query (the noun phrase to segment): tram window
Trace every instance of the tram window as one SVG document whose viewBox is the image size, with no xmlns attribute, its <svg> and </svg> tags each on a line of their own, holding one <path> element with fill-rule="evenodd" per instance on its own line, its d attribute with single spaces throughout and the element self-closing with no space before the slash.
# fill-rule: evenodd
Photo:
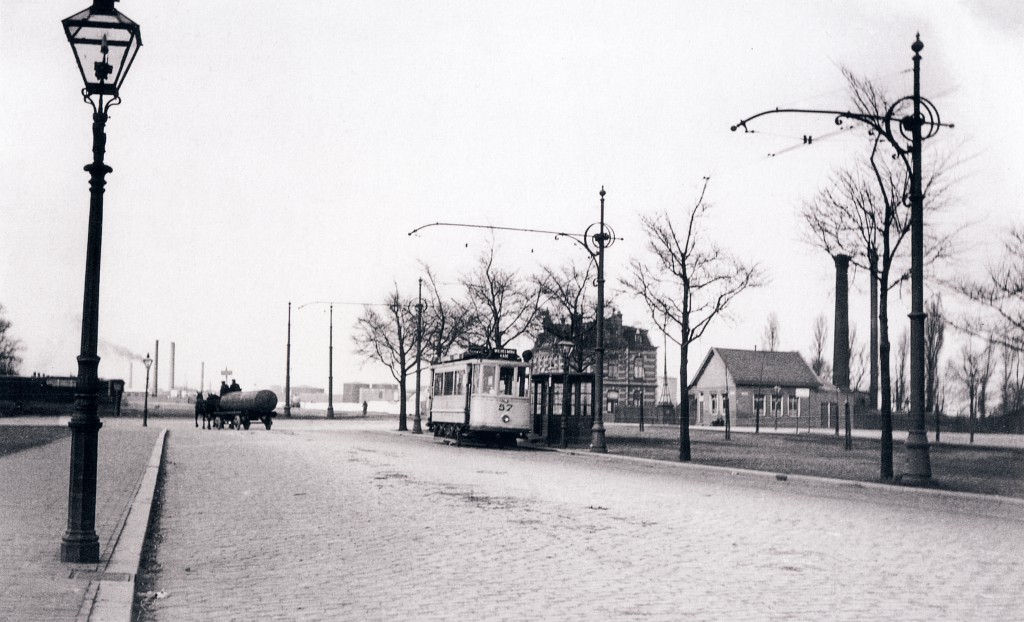
<svg viewBox="0 0 1024 622">
<path fill-rule="evenodd" d="M 443 395 L 453 395 L 453 372 L 444 372 L 444 388 Z"/>
<path fill-rule="evenodd" d="M 482 375 L 482 394 L 493 394 L 495 386 L 495 367 L 491 365 L 485 365 L 481 367 Z"/>
<path fill-rule="evenodd" d="M 518 381 L 518 397 L 528 397 L 527 388 L 529 385 L 528 381 L 529 379 L 528 368 L 524 367 L 520 367 L 517 369 L 518 373 L 517 377 Z"/>
<path fill-rule="evenodd" d="M 513 395 L 513 383 L 515 367 L 507 366 L 502 366 L 500 369 L 500 394 L 507 395 Z"/>
<path fill-rule="evenodd" d="M 456 395 L 462 395 L 464 392 L 464 386 L 465 370 L 459 370 L 455 372 L 455 383 L 454 390 Z"/>
<path fill-rule="evenodd" d="M 434 378 L 434 386 L 433 391 L 434 395 L 442 395 L 443 378 L 443 374 L 437 374 Z"/>
</svg>

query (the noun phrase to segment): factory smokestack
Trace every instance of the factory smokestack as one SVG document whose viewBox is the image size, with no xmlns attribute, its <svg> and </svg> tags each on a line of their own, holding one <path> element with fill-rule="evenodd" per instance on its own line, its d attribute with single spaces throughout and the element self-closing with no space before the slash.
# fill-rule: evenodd
<svg viewBox="0 0 1024 622">
<path fill-rule="evenodd" d="M 159 340 L 156 340 L 155 344 L 154 359 L 154 374 L 153 397 L 157 397 L 158 393 L 159 363 Z"/>
<path fill-rule="evenodd" d="M 174 391 L 175 385 L 175 353 L 176 345 L 174 341 L 171 344 L 170 381 L 170 389 Z"/>
<path fill-rule="evenodd" d="M 834 333 L 833 374 L 833 384 L 840 389 L 850 390 L 850 355 L 849 330 L 848 277 L 848 267 L 851 256 L 839 254 L 834 257 L 836 269 Z"/>
</svg>

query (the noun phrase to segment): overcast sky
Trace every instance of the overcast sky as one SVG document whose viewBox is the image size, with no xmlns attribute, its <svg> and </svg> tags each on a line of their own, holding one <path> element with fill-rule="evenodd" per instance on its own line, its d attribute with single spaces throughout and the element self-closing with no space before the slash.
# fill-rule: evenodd
<svg viewBox="0 0 1024 622">
<path fill-rule="evenodd" d="M 142 357 L 160 340 L 162 389 L 169 385 L 169 344 L 176 343 L 176 384 L 197 386 L 203 362 L 207 385 L 227 366 L 245 389 L 284 384 L 288 301 L 292 301 L 292 383 L 327 386 L 328 309 L 311 301 L 381 302 L 393 285 L 414 296 L 421 260 L 434 268 L 445 283 L 455 281 L 494 240 L 500 264 L 523 273 L 587 257 L 576 244 L 542 235 L 432 228 L 410 238 L 409 230 L 441 221 L 581 232 L 598 218 L 598 191 L 605 186 L 607 219 L 621 239 L 606 257 L 609 287 L 616 290 L 630 257 L 643 255 L 639 216 L 668 209 L 682 218 L 709 175 L 710 229 L 718 243 L 767 270 L 771 284 L 740 298 L 731 319 L 710 329 L 691 357 L 699 359 L 709 346 L 752 348 L 772 311 L 780 317 L 782 349 L 808 352 L 814 316 L 833 313 L 834 268 L 829 255 L 806 244 L 797 210 L 828 181 L 829 172 L 864 152 L 865 128 L 838 130 L 830 117 L 777 115 L 755 121 L 756 135 L 728 130 L 737 120 L 776 106 L 848 109 L 841 66 L 875 80 L 896 97 L 911 94 L 912 42 L 919 31 L 923 43 L 922 92 L 955 127 L 925 143 L 925 154 L 956 153 L 955 201 L 935 225 L 960 229 L 958 262 L 945 273 L 977 271 L 991 260 L 1007 227 L 1022 222 L 1019 201 L 1024 194 L 1024 10 L 1019 2 L 465 2 L 221 1 L 123 2 L 117 8 L 141 25 L 143 46 L 122 88 L 123 104 L 110 109 L 100 314 L 101 376 L 130 378 L 128 351 Z M 77 374 L 89 193 L 84 165 L 91 160 L 90 107 L 80 100 L 81 79 L 59 22 L 89 2 L 0 0 L 0 300 L 24 349 L 23 373 Z M 387 372 L 352 355 L 351 328 L 362 307 L 339 304 L 334 311 L 335 383 L 388 380 Z M 866 338 L 868 319 L 865 275 L 854 274 L 851 321 Z M 652 326 L 641 303 L 618 294 L 626 324 Z M 908 325 L 909 290 L 892 304 L 893 341 Z M 669 347 L 670 376 L 678 366 L 678 349 Z M 135 363 L 134 385 L 141 388 L 144 371 Z"/>
</svg>

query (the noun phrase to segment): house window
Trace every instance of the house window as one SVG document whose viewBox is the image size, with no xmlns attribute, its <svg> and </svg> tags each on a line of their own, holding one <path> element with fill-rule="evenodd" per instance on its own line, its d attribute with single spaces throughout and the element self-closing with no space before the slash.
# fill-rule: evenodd
<svg viewBox="0 0 1024 622">
<path fill-rule="evenodd" d="M 794 395 L 790 395 L 788 399 L 789 399 L 789 403 L 788 407 L 791 414 L 797 413 L 799 409 L 799 398 Z"/>
<path fill-rule="evenodd" d="M 771 402 L 772 412 L 776 414 L 782 414 L 782 395 L 773 395 Z"/>
<path fill-rule="evenodd" d="M 634 378 L 640 379 L 644 379 L 644 362 L 641 357 L 637 357 L 634 362 Z"/>
<path fill-rule="evenodd" d="M 765 396 L 759 393 L 754 395 L 753 401 L 753 405 L 755 412 L 764 412 L 765 404 Z"/>
<path fill-rule="evenodd" d="M 714 393 L 710 393 L 710 410 L 712 415 L 716 415 L 718 410 L 717 407 L 718 406 L 717 401 L 718 395 Z"/>
</svg>

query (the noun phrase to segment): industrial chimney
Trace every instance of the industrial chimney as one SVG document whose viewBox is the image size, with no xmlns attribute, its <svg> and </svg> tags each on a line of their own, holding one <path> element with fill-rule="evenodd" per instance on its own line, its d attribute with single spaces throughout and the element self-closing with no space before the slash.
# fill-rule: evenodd
<svg viewBox="0 0 1024 622">
<path fill-rule="evenodd" d="M 848 277 L 848 267 L 851 256 L 840 254 L 834 257 L 836 269 L 834 333 L 833 374 L 833 384 L 838 388 L 849 391 L 850 387 L 850 359 L 849 326 Z"/>
</svg>

